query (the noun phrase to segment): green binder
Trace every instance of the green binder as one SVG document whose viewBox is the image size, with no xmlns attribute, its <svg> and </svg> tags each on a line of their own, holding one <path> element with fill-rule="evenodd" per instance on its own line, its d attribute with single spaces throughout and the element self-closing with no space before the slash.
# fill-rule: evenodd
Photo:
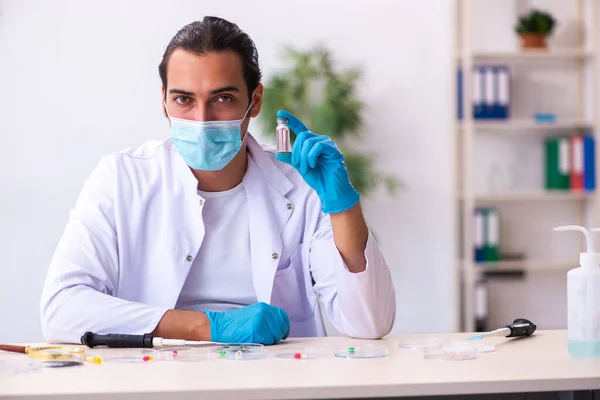
<svg viewBox="0 0 600 400">
<path fill-rule="evenodd" d="M 500 221 L 499 210 L 496 208 L 492 207 L 485 210 L 485 220 L 484 227 L 485 231 L 484 238 L 484 258 L 486 262 L 495 262 L 499 261 L 499 250 L 500 228 Z"/>
<path fill-rule="evenodd" d="M 564 137 L 554 137 L 546 139 L 545 145 L 545 187 L 549 190 L 568 190 L 570 187 L 570 180 L 569 176 L 570 166 L 569 157 L 570 159 L 570 144 L 568 138 Z"/>
</svg>

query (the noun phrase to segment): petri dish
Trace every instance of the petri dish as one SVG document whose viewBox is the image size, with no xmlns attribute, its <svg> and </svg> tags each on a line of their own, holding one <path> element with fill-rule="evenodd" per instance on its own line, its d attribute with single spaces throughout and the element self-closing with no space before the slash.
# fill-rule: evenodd
<svg viewBox="0 0 600 400">
<path fill-rule="evenodd" d="M 421 349 L 429 347 L 434 346 L 440 345 L 443 341 L 438 338 L 426 338 L 424 339 L 410 339 L 404 340 L 399 342 L 399 347 L 403 348 L 414 349 Z"/>
<path fill-rule="evenodd" d="M 103 362 L 126 363 L 147 363 L 159 360 L 161 357 L 160 353 L 155 350 L 143 349 L 108 349 L 98 353 L 94 352 L 94 355 L 101 356 L 103 361 Z"/>
<path fill-rule="evenodd" d="M 322 348 L 285 348 L 273 352 L 273 358 L 285 359 L 298 360 L 313 359 L 317 359 L 326 357 L 326 350 Z"/>
<path fill-rule="evenodd" d="M 495 343 L 491 342 L 481 341 L 472 341 L 470 344 L 478 348 L 479 353 L 486 353 L 495 351 Z"/>
<path fill-rule="evenodd" d="M 235 344 L 227 344 L 221 345 L 213 349 L 210 354 L 213 359 L 220 360 L 233 360 L 237 361 L 244 360 L 256 360 L 265 358 L 264 347 L 262 344 L 246 343 L 237 343 Z"/>
<path fill-rule="evenodd" d="M 439 338 L 429 338 L 425 339 L 416 339 L 412 340 L 410 339 L 399 342 L 399 347 L 403 348 L 414 349 L 424 349 L 430 347 L 439 347 L 447 343 L 454 342 L 449 340 L 443 340 Z M 477 347 L 478 353 L 482 353 L 491 352 L 495 351 L 495 345 L 493 342 L 485 341 L 465 341 L 465 344 L 472 346 Z M 463 342 L 461 341 L 453 341 L 456 342 Z"/>
<path fill-rule="evenodd" d="M 337 347 L 334 353 L 335 357 L 342 358 L 355 358 L 359 359 L 364 358 L 383 358 L 387 357 L 388 353 L 387 347 L 382 345 L 376 344 L 362 344 L 359 346 L 351 346 Z"/>
<path fill-rule="evenodd" d="M 161 352 L 161 360 L 167 361 L 182 362 L 197 362 L 206 361 L 210 359 L 207 352 L 195 352 L 176 350 L 168 351 Z"/>
<path fill-rule="evenodd" d="M 463 341 L 442 341 L 444 342 L 423 348 L 423 355 L 425 359 L 451 361 L 459 361 L 477 359 L 479 352 L 478 347 L 470 343 Z"/>
<path fill-rule="evenodd" d="M 159 353 L 174 353 L 172 352 L 178 353 L 190 351 L 194 348 L 190 346 L 165 346 L 163 347 L 158 347 L 154 349 L 153 350 Z"/>
<path fill-rule="evenodd" d="M 82 362 L 85 361 L 100 364 L 103 360 L 99 357 L 91 357 L 85 354 L 83 348 L 76 347 L 56 346 L 46 346 L 44 347 L 27 347 L 26 351 L 29 357 L 34 359 L 55 361 L 64 360 L 70 360 L 78 362 Z M 60 363 L 47 363 L 47 365 L 60 365 Z"/>
</svg>

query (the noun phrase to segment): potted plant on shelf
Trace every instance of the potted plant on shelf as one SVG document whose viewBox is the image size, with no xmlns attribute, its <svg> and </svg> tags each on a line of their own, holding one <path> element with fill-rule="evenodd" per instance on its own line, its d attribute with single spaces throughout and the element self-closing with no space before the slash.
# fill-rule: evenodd
<svg viewBox="0 0 600 400">
<path fill-rule="evenodd" d="M 338 71 L 334 67 L 331 52 L 326 48 L 318 45 L 308 50 L 285 49 L 284 68 L 271 76 L 265 86 L 260 121 L 265 132 L 275 132 L 277 110 L 285 109 L 297 116 L 304 122 L 311 131 L 331 137 L 343 154 L 351 182 L 361 196 L 365 196 L 381 184 L 393 195 L 401 185 L 396 177 L 379 171 L 375 168 L 373 155 L 353 150 L 349 144 L 349 139 L 360 139 L 362 132 L 362 117 L 363 103 L 356 97 L 356 86 L 362 74 L 361 70 L 356 68 Z"/>
<path fill-rule="evenodd" d="M 543 49 L 547 48 L 546 38 L 551 34 L 554 28 L 556 21 L 550 13 L 536 9 L 532 9 L 528 14 L 520 16 L 515 28 L 516 33 L 521 37 L 521 47 L 524 49 Z"/>
</svg>

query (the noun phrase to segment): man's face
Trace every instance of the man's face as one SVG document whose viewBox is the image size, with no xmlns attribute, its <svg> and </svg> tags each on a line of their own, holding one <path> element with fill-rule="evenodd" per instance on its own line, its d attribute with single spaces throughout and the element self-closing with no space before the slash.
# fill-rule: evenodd
<svg viewBox="0 0 600 400">
<path fill-rule="evenodd" d="M 210 52 L 204 55 L 199 55 L 179 49 L 172 53 L 167 65 L 167 87 L 161 90 L 170 116 L 177 118 L 200 121 L 233 120 L 241 119 L 250 104 L 248 91 L 243 73 L 242 61 L 239 55 L 233 51 L 217 52 Z M 252 107 L 242 124 L 242 136 L 246 131 L 251 117 L 256 117 L 259 113 L 262 102 L 263 87 L 260 83 L 254 93 Z"/>
</svg>

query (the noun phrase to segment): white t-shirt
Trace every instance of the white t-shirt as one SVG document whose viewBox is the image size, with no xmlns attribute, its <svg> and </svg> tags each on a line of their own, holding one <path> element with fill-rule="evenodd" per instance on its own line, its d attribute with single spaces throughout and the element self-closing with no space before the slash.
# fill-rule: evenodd
<svg viewBox="0 0 600 400">
<path fill-rule="evenodd" d="M 252 304 L 257 301 L 253 281 L 251 258 L 248 212 L 246 193 L 242 182 L 238 186 L 223 192 L 208 192 L 198 191 L 198 195 L 204 200 L 199 202 L 202 212 L 205 229 L 205 237 L 184 284 L 175 308 L 199 311 L 207 310 L 218 311 L 228 310 Z"/>
</svg>

